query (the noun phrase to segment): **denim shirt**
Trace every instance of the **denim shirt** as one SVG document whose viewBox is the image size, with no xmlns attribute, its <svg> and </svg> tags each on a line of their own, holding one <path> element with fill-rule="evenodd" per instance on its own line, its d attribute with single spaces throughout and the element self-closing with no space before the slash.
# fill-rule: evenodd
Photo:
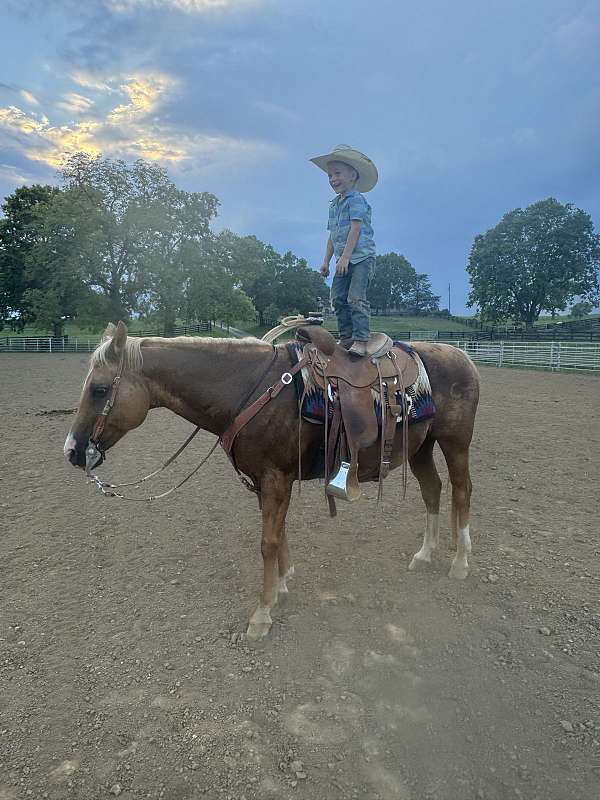
<svg viewBox="0 0 600 800">
<path fill-rule="evenodd" d="M 358 220 L 362 222 L 359 238 L 350 257 L 350 263 L 357 263 L 369 257 L 374 257 L 376 252 L 373 237 L 373 229 L 371 225 L 371 208 L 362 194 L 355 190 L 351 190 L 344 197 L 337 195 L 331 202 L 329 206 L 329 215 L 328 226 L 336 260 L 340 258 L 345 247 L 350 229 L 352 220 Z"/>
</svg>

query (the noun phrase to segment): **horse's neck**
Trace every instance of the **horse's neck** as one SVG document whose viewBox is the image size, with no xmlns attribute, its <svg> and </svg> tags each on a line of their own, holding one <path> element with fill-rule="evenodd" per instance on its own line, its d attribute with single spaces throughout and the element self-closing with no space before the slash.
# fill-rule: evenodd
<svg viewBox="0 0 600 800">
<path fill-rule="evenodd" d="M 273 359 L 273 349 L 248 342 L 230 342 L 228 347 L 223 340 L 208 340 L 197 345 L 183 344 L 179 346 L 174 342 L 162 346 L 149 343 L 143 349 L 144 363 L 143 372 L 148 381 L 152 407 L 165 407 L 202 428 L 221 436 L 263 374 L 267 371 L 253 396 L 259 394 L 271 384 L 269 366 Z"/>
</svg>

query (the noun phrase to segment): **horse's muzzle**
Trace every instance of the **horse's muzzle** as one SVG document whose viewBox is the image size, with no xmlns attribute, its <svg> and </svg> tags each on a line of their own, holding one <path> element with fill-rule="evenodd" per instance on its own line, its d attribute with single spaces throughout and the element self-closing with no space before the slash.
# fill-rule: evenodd
<svg viewBox="0 0 600 800">
<path fill-rule="evenodd" d="M 73 466 L 84 468 L 86 464 L 86 450 L 84 445 L 70 432 L 65 442 L 63 450 L 65 456 Z"/>
</svg>

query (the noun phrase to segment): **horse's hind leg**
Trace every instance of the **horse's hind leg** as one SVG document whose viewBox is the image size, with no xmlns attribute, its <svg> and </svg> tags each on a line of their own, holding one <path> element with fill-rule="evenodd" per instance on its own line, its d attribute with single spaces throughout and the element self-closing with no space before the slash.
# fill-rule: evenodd
<svg viewBox="0 0 600 800">
<path fill-rule="evenodd" d="M 263 587 L 258 605 L 249 622 L 247 636 L 251 639 L 260 639 L 267 635 L 272 625 L 270 611 L 276 605 L 280 580 L 277 568 L 280 558 L 287 571 L 287 542 L 285 538 L 285 518 L 288 508 L 291 494 L 292 482 L 287 476 L 277 470 L 271 470 L 264 475 L 261 481 L 262 521 L 262 532 L 261 549 L 263 560 Z"/>
<path fill-rule="evenodd" d="M 467 577 L 469 571 L 468 558 L 471 552 L 471 545 L 469 520 L 472 486 L 469 469 L 469 447 L 455 440 L 445 440 L 440 438 L 439 443 L 444 455 L 448 467 L 450 480 L 452 487 L 451 522 L 453 544 L 456 548 L 456 553 L 448 576 L 458 579 L 463 579 Z"/>
<path fill-rule="evenodd" d="M 433 455 L 434 439 L 427 438 L 419 450 L 409 460 L 411 470 L 418 480 L 427 512 L 427 522 L 422 547 L 413 557 L 409 566 L 409 570 L 413 570 L 421 563 L 431 563 L 431 552 L 439 545 L 439 512 L 441 488 L 441 481 L 434 462 Z"/>
</svg>

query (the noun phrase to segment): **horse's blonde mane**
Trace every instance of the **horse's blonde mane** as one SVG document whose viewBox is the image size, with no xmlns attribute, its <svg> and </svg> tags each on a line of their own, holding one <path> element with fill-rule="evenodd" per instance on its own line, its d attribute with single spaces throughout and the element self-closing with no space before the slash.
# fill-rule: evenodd
<svg viewBox="0 0 600 800">
<path fill-rule="evenodd" d="M 142 371 L 143 359 L 141 349 L 144 339 L 137 337 L 127 337 L 123 362 L 124 368 L 136 372 Z M 114 361 L 114 357 L 109 358 L 108 352 L 112 342 L 112 338 L 108 338 L 103 341 L 100 344 L 92 354 L 90 361 L 90 372 L 93 368 L 106 366 Z"/>
<path fill-rule="evenodd" d="M 165 348 L 185 346 L 190 349 L 202 345 L 210 344 L 216 355 L 223 353 L 233 347 L 245 346 L 254 348 L 258 346 L 266 350 L 272 350 L 272 345 L 268 343 L 251 337 L 243 339 L 181 336 L 172 338 L 154 337 L 147 337 L 143 338 L 127 336 L 123 365 L 125 369 L 135 372 L 140 372 L 143 365 L 143 358 L 142 349 L 144 345 Z M 90 363 L 90 373 L 94 368 L 106 366 L 116 360 L 109 355 L 109 349 L 113 339 L 107 336 L 98 346 L 91 356 Z"/>
</svg>

